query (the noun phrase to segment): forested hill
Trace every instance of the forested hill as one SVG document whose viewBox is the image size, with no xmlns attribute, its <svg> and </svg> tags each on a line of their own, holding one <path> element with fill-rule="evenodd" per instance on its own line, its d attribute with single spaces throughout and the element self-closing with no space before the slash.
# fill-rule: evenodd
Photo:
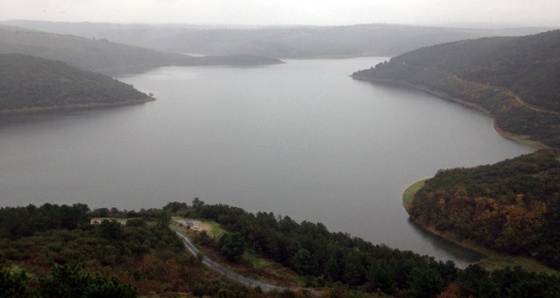
<svg viewBox="0 0 560 298">
<path fill-rule="evenodd" d="M 149 96 L 135 89 L 130 85 L 122 83 L 107 76 L 86 71 L 70 66 L 63 62 L 17 54 L 0 54 L 0 111 L 9 111 L 43 109 L 85 107 L 104 106 L 149 101 Z"/>
<path fill-rule="evenodd" d="M 353 73 L 354 78 L 374 80 L 394 81 L 417 87 L 444 97 L 463 100 L 491 113 L 496 119 L 499 126 L 506 131 L 521 135 L 530 135 L 533 139 L 555 147 L 560 147 L 560 55 L 560 29 L 534 35 L 519 37 L 499 37 L 460 41 L 423 48 L 393 58 L 387 63 L 382 63 L 373 68 Z"/>
<path fill-rule="evenodd" d="M 441 232 L 449 232 L 459 238 L 475 240 L 479 244 L 497 251 L 504 253 L 534 257 L 559 271 L 560 265 L 560 171 L 559 151 L 545 150 L 536 153 L 501 162 L 494 165 L 481 166 L 470 169 L 456 169 L 439 171 L 435 177 L 426 181 L 425 185 L 416 195 L 408 211 L 412 220 L 424 226 L 431 227 Z"/>
<path fill-rule="evenodd" d="M 251 65 L 276 64 L 282 61 L 266 57 L 246 56 L 231 56 L 203 58 L 171 53 L 166 53 L 144 48 L 111 42 L 106 39 L 91 39 L 69 35 L 54 34 L 6 26 L 1 26 L 0 31 L 0 54 L 9 54 L 13 53 L 29 55 L 50 59 L 63 61 L 73 66 L 86 70 L 112 75 L 142 72 L 157 67 L 173 65 Z"/>
</svg>

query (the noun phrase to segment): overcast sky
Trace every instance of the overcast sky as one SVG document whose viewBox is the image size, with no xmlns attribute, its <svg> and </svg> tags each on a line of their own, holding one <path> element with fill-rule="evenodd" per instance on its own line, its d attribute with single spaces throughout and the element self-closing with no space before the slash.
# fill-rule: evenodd
<svg viewBox="0 0 560 298">
<path fill-rule="evenodd" d="M 16 19 L 81 22 L 146 23 L 173 23 L 219 25 L 345 25 L 369 23 L 414 24 L 427 25 L 490 25 L 494 24 L 505 25 L 550 26 L 560 27 L 560 0 L 368 0 L 0 0 L 0 20 L 12 20 Z"/>
</svg>

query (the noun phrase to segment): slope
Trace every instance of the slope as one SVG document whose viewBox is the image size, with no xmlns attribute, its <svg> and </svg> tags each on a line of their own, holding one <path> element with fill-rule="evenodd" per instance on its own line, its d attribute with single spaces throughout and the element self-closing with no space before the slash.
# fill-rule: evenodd
<svg viewBox="0 0 560 298">
<path fill-rule="evenodd" d="M 9 111 L 82 107 L 105 106 L 140 102 L 144 102 L 152 98 L 128 85 L 115 80 L 107 76 L 85 71 L 69 66 L 63 62 L 16 54 L 0 54 L 0 111 Z"/>
<path fill-rule="evenodd" d="M 519 37 L 500 37 L 454 42 L 419 49 L 394 58 L 387 63 L 383 63 L 369 69 L 354 73 L 353 77 L 359 79 L 396 82 L 419 88 L 443 97 L 460 101 L 477 107 L 493 116 L 501 129 L 517 135 L 527 135 L 532 139 L 553 147 L 560 146 L 560 72 L 560 29 L 534 35 Z"/>
</svg>

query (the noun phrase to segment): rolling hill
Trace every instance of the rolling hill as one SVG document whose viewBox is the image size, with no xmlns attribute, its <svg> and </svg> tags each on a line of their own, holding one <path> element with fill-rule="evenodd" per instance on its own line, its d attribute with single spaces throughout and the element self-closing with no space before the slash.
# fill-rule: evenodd
<svg viewBox="0 0 560 298">
<path fill-rule="evenodd" d="M 130 85 L 123 83 L 104 75 L 81 70 L 70 66 L 63 62 L 17 54 L 0 54 L 0 112 L 41 110 L 50 109 L 107 106 L 143 102 L 154 99 L 135 89 Z"/>
<path fill-rule="evenodd" d="M 59 34 L 48 33 L 7 26 L 1 26 L 0 31 L 0 54 L 10 54 L 15 53 L 35 56 L 55 60 L 59 60 L 82 69 L 112 75 L 142 72 L 153 68 L 172 65 L 194 66 L 199 65 L 258 65 L 282 63 L 278 60 L 264 57 L 248 56 L 193 57 L 185 55 L 160 52 L 155 50 L 111 42 L 106 39 L 95 39 Z"/>
<path fill-rule="evenodd" d="M 352 57 L 357 56 L 392 56 L 404 53 L 418 48 L 446 42 L 500 35 L 516 35 L 533 34 L 547 29 L 541 28 L 480 29 L 430 27 L 382 24 L 369 24 L 345 26 L 309 26 L 243 27 L 175 25 L 121 24 L 45 22 L 39 21 L 9 21 L 2 23 L 11 25 L 61 34 L 70 34 L 87 38 L 108 39 L 112 41 L 169 52 L 211 55 L 255 55 L 280 58 Z"/>
</svg>

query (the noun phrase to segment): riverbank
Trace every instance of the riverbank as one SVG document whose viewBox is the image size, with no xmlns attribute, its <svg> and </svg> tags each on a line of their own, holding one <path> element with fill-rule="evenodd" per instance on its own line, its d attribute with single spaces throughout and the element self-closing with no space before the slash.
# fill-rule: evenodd
<svg viewBox="0 0 560 298">
<path fill-rule="evenodd" d="M 524 257 L 505 255 L 499 253 L 486 248 L 477 244 L 472 240 L 459 238 L 456 234 L 449 232 L 443 232 L 439 231 L 433 226 L 427 226 L 415 221 L 409 217 L 409 220 L 415 225 L 423 230 L 462 247 L 473 251 L 481 255 L 481 259 L 477 262 L 473 263 L 478 265 L 490 271 L 515 266 L 519 266 L 527 270 L 540 273 L 555 274 L 560 274 L 559 272 L 532 259 Z M 422 189 L 427 179 L 426 179 L 415 182 L 411 185 L 403 192 L 402 199 L 403 206 L 408 214 L 410 214 L 409 210 L 414 201 L 415 194 Z"/>
<path fill-rule="evenodd" d="M 406 88 L 421 91 L 442 99 L 457 103 L 470 108 L 480 111 L 490 117 L 493 121 L 493 127 L 498 134 L 505 138 L 538 150 L 550 148 L 550 147 L 540 142 L 530 139 L 530 137 L 525 135 L 517 135 L 504 130 L 500 127 L 491 111 L 479 105 L 462 99 L 449 96 L 439 92 L 404 82 L 400 81 L 359 76 L 352 75 L 351 77 L 358 80 L 369 81 L 369 82 L 386 84 L 396 86 L 402 88 Z"/>
<path fill-rule="evenodd" d="M 97 109 L 130 105 L 141 104 L 157 100 L 155 98 L 150 96 L 142 99 L 122 101 L 113 103 L 100 103 L 78 104 L 59 105 L 55 106 L 25 108 L 0 110 L 0 114 L 24 114 L 29 113 L 52 112 L 61 111 L 78 110 Z"/>
</svg>

